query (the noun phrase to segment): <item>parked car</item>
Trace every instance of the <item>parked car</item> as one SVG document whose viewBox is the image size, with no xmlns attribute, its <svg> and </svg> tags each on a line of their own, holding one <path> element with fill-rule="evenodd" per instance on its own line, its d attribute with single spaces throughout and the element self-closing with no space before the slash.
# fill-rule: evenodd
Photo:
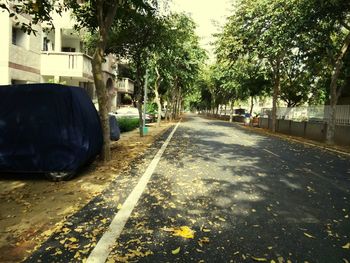
<svg viewBox="0 0 350 263">
<path fill-rule="evenodd" d="M 43 173 L 51 179 L 56 181 L 68 179 L 84 166 L 92 162 L 102 149 L 103 138 L 99 116 L 92 102 L 84 90 L 80 88 L 55 84 L 26 84 L 22 85 L 16 85 L 0 86 L 0 172 L 16 172 Z"/>
<path fill-rule="evenodd" d="M 139 113 L 137 108 L 135 107 L 121 107 L 123 108 L 119 108 L 115 113 L 118 119 L 119 118 L 139 118 Z M 146 114 L 146 121 L 151 121 L 152 119 L 151 115 L 150 114 Z"/>
</svg>

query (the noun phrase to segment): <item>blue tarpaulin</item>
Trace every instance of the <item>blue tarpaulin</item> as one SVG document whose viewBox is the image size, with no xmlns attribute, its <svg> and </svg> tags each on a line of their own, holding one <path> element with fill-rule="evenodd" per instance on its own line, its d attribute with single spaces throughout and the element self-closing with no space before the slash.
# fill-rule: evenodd
<svg viewBox="0 0 350 263">
<path fill-rule="evenodd" d="M 17 85 L 0 86 L 0 171 L 23 172 L 75 172 L 81 167 L 90 162 L 100 153 L 103 141 L 102 132 L 99 116 L 91 100 L 82 88 L 55 84 L 24 84 Z"/>
</svg>

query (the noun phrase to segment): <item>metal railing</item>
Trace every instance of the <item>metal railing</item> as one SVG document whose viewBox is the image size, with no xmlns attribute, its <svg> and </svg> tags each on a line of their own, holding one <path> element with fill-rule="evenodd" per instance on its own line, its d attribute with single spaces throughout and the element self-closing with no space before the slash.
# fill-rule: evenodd
<svg viewBox="0 0 350 263">
<path fill-rule="evenodd" d="M 297 121 L 305 121 L 324 122 L 328 123 L 330 116 L 330 111 L 331 109 L 329 105 L 321 105 L 319 106 L 312 106 L 290 107 L 281 107 L 277 108 L 276 116 L 277 114 L 277 119 L 281 119 Z M 350 125 L 350 105 L 337 105 L 335 114 L 336 118 L 336 123 L 344 125 Z M 271 118 L 272 114 L 272 108 L 263 108 L 261 112 L 261 117 L 266 117 Z"/>
</svg>

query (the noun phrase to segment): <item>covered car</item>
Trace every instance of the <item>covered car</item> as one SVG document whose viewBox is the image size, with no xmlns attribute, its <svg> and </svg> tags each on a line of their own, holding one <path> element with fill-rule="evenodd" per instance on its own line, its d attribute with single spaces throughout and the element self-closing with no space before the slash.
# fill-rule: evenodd
<svg viewBox="0 0 350 263">
<path fill-rule="evenodd" d="M 120 130 L 117 119 L 117 115 L 113 113 L 109 113 L 109 119 L 110 135 L 110 139 L 113 141 L 118 141 L 120 138 Z"/>
<path fill-rule="evenodd" d="M 0 86 L 0 172 L 39 172 L 45 174 L 54 180 L 68 179 L 82 167 L 91 162 L 101 151 L 103 142 L 102 131 L 99 116 L 91 100 L 83 89 L 76 87 L 44 83 L 46 84 L 29 84 Z"/>
</svg>

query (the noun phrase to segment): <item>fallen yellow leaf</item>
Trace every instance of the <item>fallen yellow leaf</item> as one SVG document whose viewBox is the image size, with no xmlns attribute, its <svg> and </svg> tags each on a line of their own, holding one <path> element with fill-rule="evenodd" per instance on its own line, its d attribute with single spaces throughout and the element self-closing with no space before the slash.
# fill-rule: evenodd
<svg viewBox="0 0 350 263">
<path fill-rule="evenodd" d="M 204 242 L 205 243 L 209 243 L 209 238 L 208 237 L 204 237 L 200 239 L 199 238 L 198 245 L 201 247 L 203 247 Z"/>
<path fill-rule="evenodd" d="M 176 248 L 178 249 L 172 250 L 172 254 L 175 255 L 179 253 L 180 251 L 180 247 Z"/>
<path fill-rule="evenodd" d="M 182 226 L 178 229 L 174 229 L 173 234 L 175 236 L 179 236 L 185 238 L 190 239 L 194 238 L 194 231 L 192 230 L 187 226 Z"/>
<path fill-rule="evenodd" d="M 341 247 L 344 249 L 350 249 L 350 243 L 348 243 L 343 246 Z"/>
<path fill-rule="evenodd" d="M 75 259 L 80 258 L 80 254 L 78 250 L 74 256 Z"/>
<path fill-rule="evenodd" d="M 68 239 L 69 241 L 73 242 L 77 242 L 78 240 L 76 238 L 72 237 Z"/>
<path fill-rule="evenodd" d="M 305 232 L 303 234 L 307 237 L 311 238 L 315 238 L 315 237 Z"/>
<path fill-rule="evenodd" d="M 267 259 L 266 258 L 252 257 L 254 256 L 250 257 L 255 261 L 260 262 L 267 262 Z"/>
<path fill-rule="evenodd" d="M 217 216 L 216 217 L 217 219 L 223 222 L 227 221 L 223 218 L 218 216 Z"/>
</svg>

